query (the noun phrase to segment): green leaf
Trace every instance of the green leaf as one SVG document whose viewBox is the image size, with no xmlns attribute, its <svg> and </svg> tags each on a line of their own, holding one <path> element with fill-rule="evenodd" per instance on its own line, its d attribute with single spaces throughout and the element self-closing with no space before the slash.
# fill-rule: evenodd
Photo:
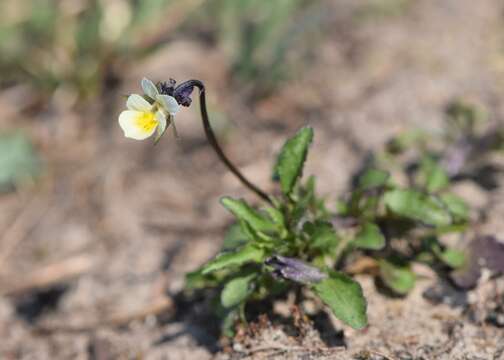
<svg viewBox="0 0 504 360">
<path fill-rule="evenodd" d="M 430 156 L 425 156 L 422 161 L 419 174 L 419 180 L 425 188 L 428 193 L 436 192 L 444 188 L 449 185 L 449 177 L 445 170 Z"/>
<path fill-rule="evenodd" d="M 11 186 L 20 184 L 24 181 L 32 179 L 38 175 L 40 171 L 40 164 L 38 159 L 28 138 L 20 132 L 14 133 L 6 133 L 0 135 L 0 191 L 8 190 Z"/>
<path fill-rule="evenodd" d="M 285 223 L 285 219 L 283 213 L 279 210 L 273 207 L 266 207 L 265 210 L 268 214 L 274 223 L 280 227 L 280 228 L 284 227 Z"/>
<path fill-rule="evenodd" d="M 449 193 L 445 193 L 440 196 L 441 200 L 445 205 L 449 211 L 452 215 L 455 221 L 459 222 L 463 222 L 468 220 L 469 214 L 469 208 L 465 201 L 457 196 L 453 194 Z"/>
<path fill-rule="evenodd" d="M 385 260 L 381 260 L 379 264 L 380 272 L 380 276 L 386 285 L 391 289 L 397 293 L 401 295 L 405 295 L 414 287 L 416 279 L 416 275 L 412 272 L 410 268 L 406 266 L 400 266 L 393 263 Z"/>
<path fill-rule="evenodd" d="M 367 304 L 362 291 L 361 285 L 344 274 L 337 272 L 331 271 L 329 277 L 314 285 L 313 290 L 332 311 L 336 317 L 353 328 L 358 329 L 364 328 L 367 324 L 367 319 L 366 310 Z"/>
<path fill-rule="evenodd" d="M 350 209 L 349 205 L 346 201 L 339 199 L 335 202 L 336 212 L 339 216 L 345 216 L 350 214 Z"/>
<path fill-rule="evenodd" d="M 202 273 L 204 275 L 228 267 L 235 266 L 239 266 L 246 263 L 250 262 L 254 262 L 259 263 L 263 261 L 265 257 L 264 250 L 256 247 L 251 244 L 249 244 L 236 251 L 232 252 L 224 252 L 219 254 L 212 260 L 202 267 Z"/>
<path fill-rule="evenodd" d="M 222 205 L 237 217 L 237 218 L 246 222 L 255 230 L 264 232 L 271 231 L 275 231 L 275 225 L 268 219 L 263 216 L 257 211 L 248 205 L 245 201 L 241 199 L 237 200 L 229 197 L 223 197 L 221 200 Z"/>
<path fill-rule="evenodd" d="M 364 249 L 374 250 L 378 250 L 382 249 L 385 245 L 385 238 L 382 233 L 380 229 L 375 223 L 367 222 L 362 225 L 354 240 L 353 239 L 353 244 L 358 247 Z"/>
<path fill-rule="evenodd" d="M 296 183 L 297 179 L 301 176 L 309 145 L 311 144 L 313 137 L 313 129 L 309 127 L 305 127 L 298 131 L 296 135 L 287 141 L 284 145 L 279 155 L 277 163 L 275 167 L 275 171 L 279 177 L 282 192 L 286 195 L 290 194 Z"/>
<path fill-rule="evenodd" d="M 465 254 L 461 251 L 453 249 L 446 249 L 445 251 L 439 254 L 438 255 L 441 261 L 442 261 L 447 265 L 450 267 L 455 269 L 460 268 L 466 263 L 466 258 Z"/>
<path fill-rule="evenodd" d="M 305 206 L 313 205 L 316 201 L 316 195 L 315 190 L 316 180 L 314 176 L 310 176 L 304 185 L 299 187 L 299 203 L 301 203 Z"/>
<path fill-rule="evenodd" d="M 242 276 L 236 277 L 227 282 L 223 289 L 221 293 L 221 305 L 227 308 L 236 306 L 245 300 L 251 292 L 251 287 L 250 285 L 252 281 L 256 276 L 256 274 L 250 274 Z"/>
<path fill-rule="evenodd" d="M 197 271 L 190 272 L 185 275 L 185 289 L 200 289 L 210 287 L 217 286 L 217 280 L 212 274 L 208 275 L 203 275 L 201 269 L 195 270 Z"/>
<path fill-rule="evenodd" d="M 419 221 L 426 224 L 434 226 L 446 226 L 451 224 L 452 218 L 450 214 L 441 201 L 437 197 L 419 192 L 415 190 L 408 190 L 397 189 L 385 192 L 384 201 L 387 207 L 393 212 L 397 214 L 413 220 Z"/>
<path fill-rule="evenodd" d="M 368 169 L 360 176 L 358 180 L 358 184 L 359 188 L 363 190 L 367 190 L 385 186 L 390 176 L 388 172 L 382 170 L 376 169 Z"/>
<path fill-rule="evenodd" d="M 339 242 L 339 238 L 334 229 L 331 223 L 320 221 L 314 223 L 310 222 L 306 222 L 303 227 L 303 230 L 307 233 L 310 238 L 310 248 L 324 251 L 328 251 L 335 248 Z"/>
<path fill-rule="evenodd" d="M 239 307 L 233 308 L 228 309 L 223 307 L 219 315 L 221 319 L 221 332 L 223 336 L 229 337 L 233 337 L 235 334 L 235 324 L 239 317 Z"/>
<path fill-rule="evenodd" d="M 398 154 L 403 152 L 407 149 L 417 146 L 425 141 L 429 138 L 429 134 L 421 130 L 413 130 L 411 131 L 405 132 L 394 138 L 387 144 L 387 149 L 390 153 L 394 154 Z"/>
<path fill-rule="evenodd" d="M 424 247 L 428 249 L 440 260 L 444 263 L 452 268 L 460 268 L 465 264 L 466 260 L 466 256 L 462 251 L 454 249 L 443 249 L 437 237 L 431 236 L 423 239 Z"/>
<path fill-rule="evenodd" d="M 232 250 L 237 248 L 243 245 L 248 241 L 247 234 L 244 233 L 240 224 L 236 223 L 230 226 L 227 230 L 223 243 L 222 248 L 224 250 Z"/>
<path fill-rule="evenodd" d="M 421 262 L 429 265 L 433 265 L 435 260 L 434 255 L 430 252 L 426 251 L 422 251 L 416 256 L 415 257 L 415 261 L 417 262 Z"/>
</svg>

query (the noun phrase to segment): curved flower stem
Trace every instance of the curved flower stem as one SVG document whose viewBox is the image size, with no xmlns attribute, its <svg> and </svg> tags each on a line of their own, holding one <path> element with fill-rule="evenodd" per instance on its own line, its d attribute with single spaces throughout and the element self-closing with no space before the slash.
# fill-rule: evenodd
<svg viewBox="0 0 504 360">
<path fill-rule="evenodd" d="M 197 80 L 188 80 L 177 86 L 174 92 L 181 91 L 185 88 L 193 87 L 197 87 L 199 91 L 200 106 L 201 116 L 205 133 L 208 141 L 220 159 L 226 166 L 241 182 L 244 185 L 262 199 L 272 205 L 272 201 L 269 196 L 269 195 L 248 180 L 227 157 L 218 143 L 209 121 L 206 104 L 205 87 L 201 81 Z"/>
</svg>

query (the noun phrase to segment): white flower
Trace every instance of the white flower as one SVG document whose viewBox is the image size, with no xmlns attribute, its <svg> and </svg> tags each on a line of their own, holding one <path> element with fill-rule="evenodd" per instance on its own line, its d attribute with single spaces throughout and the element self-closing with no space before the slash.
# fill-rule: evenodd
<svg viewBox="0 0 504 360">
<path fill-rule="evenodd" d="M 173 116 L 179 111 L 180 106 L 173 96 L 165 95 L 160 94 L 155 84 L 150 80 L 146 78 L 142 78 L 141 85 L 145 95 L 149 97 L 152 101 L 156 102 L 160 105 L 165 109 L 167 113 Z"/>
<path fill-rule="evenodd" d="M 172 96 L 160 94 L 157 88 L 152 81 L 144 78 L 141 83 L 142 88 L 145 94 L 145 98 L 135 93 L 129 96 L 126 103 L 128 110 L 123 111 L 119 116 L 119 124 L 124 132 L 125 137 L 139 140 L 143 140 L 151 136 L 157 130 L 157 134 L 155 142 L 157 142 L 173 119 L 180 107 L 176 100 Z"/>
</svg>

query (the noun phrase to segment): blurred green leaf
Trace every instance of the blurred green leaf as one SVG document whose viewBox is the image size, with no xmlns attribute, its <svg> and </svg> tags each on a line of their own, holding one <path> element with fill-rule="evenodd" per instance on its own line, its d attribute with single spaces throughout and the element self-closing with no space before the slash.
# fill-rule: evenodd
<svg viewBox="0 0 504 360">
<path fill-rule="evenodd" d="M 232 250 L 237 248 L 245 244 L 248 240 L 247 235 L 243 231 L 239 223 L 235 223 L 230 226 L 227 230 L 223 243 L 222 250 Z"/>
<path fill-rule="evenodd" d="M 439 241 L 438 237 L 434 236 L 430 236 L 423 239 L 424 247 L 429 250 L 440 260 L 447 265 L 453 268 L 458 268 L 464 265 L 466 260 L 465 254 L 461 251 L 454 249 L 443 249 Z"/>
<path fill-rule="evenodd" d="M 268 219 L 263 216 L 257 211 L 248 205 L 245 201 L 241 199 L 238 200 L 228 197 L 221 198 L 221 202 L 225 208 L 229 210 L 232 213 L 239 219 L 248 223 L 254 230 L 259 231 L 266 232 L 275 230 L 275 225 Z"/>
<path fill-rule="evenodd" d="M 445 205 L 451 214 L 456 222 L 460 222 L 467 221 L 469 216 L 469 208 L 465 201 L 459 197 L 453 194 L 449 193 L 444 193 L 439 196 L 441 200 Z"/>
<path fill-rule="evenodd" d="M 164 15 L 165 17 L 167 12 L 165 8 L 174 2 L 170 0 L 135 0 L 135 8 L 133 12 L 133 17 L 132 22 L 135 27 L 141 25 L 146 26 L 155 23 L 155 21 L 160 19 Z"/>
<path fill-rule="evenodd" d="M 422 251 L 416 256 L 415 257 L 415 261 L 424 263 L 429 265 L 433 265 L 435 260 L 435 259 L 434 255 L 430 252 L 426 251 Z"/>
<path fill-rule="evenodd" d="M 457 269 L 462 267 L 466 262 L 466 258 L 465 254 L 461 251 L 453 249 L 446 249 L 446 250 L 439 254 L 438 256 L 444 263 L 452 268 Z"/>
<path fill-rule="evenodd" d="M 286 195 L 290 194 L 297 180 L 301 175 L 308 151 L 309 145 L 311 144 L 313 137 L 313 129 L 309 127 L 304 127 L 296 133 L 296 135 L 287 141 L 284 145 L 279 155 L 275 170 L 279 177 L 282 192 Z"/>
<path fill-rule="evenodd" d="M 329 306 L 335 316 L 346 324 L 356 329 L 364 328 L 367 324 L 367 319 L 366 310 L 367 304 L 362 291 L 361 285 L 344 274 L 337 272 L 331 271 L 329 277 L 314 285 L 313 290 L 325 304 Z"/>
<path fill-rule="evenodd" d="M 54 30 L 54 24 L 58 14 L 58 8 L 52 4 L 50 0 L 38 0 L 30 3 L 31 11 L 31 15 L 26 24 L 27 31 L 31 34 L 30 35 L 35 37 L 39 40 L 49 40 Z"/>
<path fill-rule="evenodd" d="M 281 211 L 273 207 L 266 207 L 265 210 L 275 224 L 276 225 L 281 228 L 284 227 L 285 221 L 284 216 Z"/>
<path fill-rule="evenodd" d="M 405 295 L 414 287 L 416 279 L 415 275 L 408 266 L 399 266 L 390 262 L 385 260 L 381 260 L 379 264 L 380 270 L 380 276 L 386 285 L 392 290 L 397 293 L 401 295 Z"/>
<path fill-rule="evenodd" d="M 476 128 L 477 123 L 487 121 L 488 117 L 488 113 L 482 105 L 475 102 L 462 99 L 457 99 L 447 106 L 446 110 L 448 125 L 449 135 L 455 138 L 461 135 L 472 135 Z"/>
<path fill-rule="evenodd" d="M 382 170 L 376 169 L 368 169 L 359 177 L 358 181 L 358 185 L 360 189 L 364 190 L 368 190 L 385 186 L 390 176 L 388 172 Z"/>
<path fill-rule="evenodd" d="M 252 262 L 259 263 L 263 261 L 265 257 L 265 251 L 251 244 L 247 244 L 242 248 L 232 252 L 224 252 L 219 254 L 212 260 L 207 263 L 202 269 L 202 274 L 204 275 L 225 268 L 233 266 L 239 266 L 246 263 Z"/>
<path fill-rule="evenodd" d="M 75 34 L 77 47 L 82 56 L 89 56 L 98 50 L 101 41 L 100 36 L 100 23 L 102 19 L 102 9 L 97 0 L 91 0 L 85 10 L 81 15 L 78 24 L 77 30 Z"/>
<path fill-rule="evenodd" d="M 214 274 L 204 275 L 202 273 L 201 268 L 197 270 L 187 273 L 185 277 L 185 289 L 200 289 L 208 287 L 216 286 L 218 283 L 217 279 L 212 275 Z"/>
<path fill-rule="evenodd" d="M 429 193 L 436 192 L 445 188 L 449 185 L 449 177 L 445 170 L 439 164 L 439 163 L 429 156 L 425 156 L 421 163 L 419 174 L 419 180 L 421 184 Z"/>
<path fill-rule="evenodd" d="M 451 215 L 440 200 L 434 196 L 422 193 L 415 190 L 408 190 L 396 189 L 385 192 L 384 201 L 387 207 L 393 212 L 397 214 L 413 220 L 419 221 L 426 224 L 434 226 L 446 226 L 451 224 L 452 220 Z"/>
<path fill-rule="evenodd" d="M 408 10 L 410 4 L 413 3 L 411 0 L 368 0 L 363 2 L 361 6 L 356 9 L 355 16 L 356 20 L 361 21 L 367 21 L 386 18 L 400 16 Z"/>
<path fill-rule="evenodd" d="M 232 279 L 226 283 L 221 293 L 221 305 L 227 308 L 236 306 L 245 300 L 250 293 L 251 289 L 250 285 L 252 281 L 256 276 L 256 274 L 249 274 L 247 275 L 239 276 Z"/>
<path fill-rule="evenodd" d="M 224 308 L 220 311 L 221 325 L 221 333 L 225 336 L 231 338 L 235 335 L 235 324 L 239 317 L 239 307 L 229 308 L 231 309 Z"/>
<path fill-rule="evenodd" d="M 15 133 L 8 133 L 0 134 L 0 191 L 8 190 L 12 186 L 18 185 L 25 181 L 34 179 L 40 173 L 40 163 L 36 154 L 28 138 L 20 131 Z"/>
<path fill-rule="evenodd" d="M 339 238 L 331 224 L 327 222 L 320 221 L 315 223 L 310 222 L 306 222 L 303 227 L 303 230 L 309 235 L 310 239 L 310 248 L 325 251 L 335 250 L 335 249 L 339 242 Z"/>
<path fill-rule="evenodd" d="M 385 245 L 385 238 L 382 233 L 380 229 L 376 224 L 369 222 L 362 224 L 361 229 L 360 229 L 352 243 L 359 248 L 373 250 L 378 250 L 382 249 Z"/>
<path fill-rule="evenodd" d="M 299 0 L 279 0 L 262 2 L 259 7 L 256 0 L 220 0 L 209 3 L 211 16 L 206 16 L 207 22 L 210 18 L 212 23 L 217 25 L 219 31 L 218 36 L 218 42 L 230 59 L 233 66 L 233 71 L 240 80 L 250 83 L 257 90 L 265 92 L 274 88 L 278 82 L 289 75 L 291 62 L 287 55 L 289 50 L 296 45 L 297 53 L 308 52 L 309 48 L 301 41 L 311 32 L 309 30 L 319 31 L 320 15 L 314 15 L 320 13 L 318 5 L 313 14 L 309 13 L 310 6 L 302 6 L 304 2 Z M 295 16 L 302 11 L 305 16 Z"/>
<path fill-rule="evenodd" d="M 412 147 L 414 147 L 426 141 L 430 137 L 426 132 L 419 130 L 412 130 L 403 133 L 395 137 L 388 142 L 386 146 L 388 152 L 392 154 L 398 154 L 403 152 Z"/>
</svg>

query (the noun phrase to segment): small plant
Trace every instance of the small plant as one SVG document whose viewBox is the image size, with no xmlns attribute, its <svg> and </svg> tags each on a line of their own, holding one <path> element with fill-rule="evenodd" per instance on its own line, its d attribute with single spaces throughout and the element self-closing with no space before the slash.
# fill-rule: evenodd
<svg viewBox="0 0 504 360">
<path fill-rule="evenodd" d="M 157 132 L 156 142 L 173 121 L 179 105 L 190 106 L 193 87 L 199 88 L 201 116 L 207 138 L 221 160 L 240 181 L 264 202 L 259 209 L 252 207 L 245 200 L 223 197 L 220 202 L 236 219 L 224 239 L 222 250 L 217 256 L 197 270 L 187 275 L 187 289 L 217 288 L 220 294 L 216 311 L 223 318 L 223 332 L 229 336 L 237 319 L 245 320 L 245 307 L 248 302 L 281 296 L 295 287 L 305 297 L 318 297 L 336 317 L 353 328 L 360 329 L 367 325 L 366 302 L 360 285 L 341 270 L 354 261 L 363 253 L 369 253 L 383 283 L 396 293 L 404 295 L 415 285 L 415 275 L 411 269 L 411 262 L 416 261 L 453 268 L 461 267 L 465 261 L 464 254 L 458 250 L 446 248 L 438 239 L 447 232 L 462 231 L 467 224 L 468 210 L 464 202 L 446 189 L 448 183 L 435 160 L 422 161 L 418 183 L 408 186 L 399 186 L 387 171 L 374 167 L 367 168 L 358 178 L 350 195 L 339 203 L 335 212 L 327 208 L 325 200 L 315 193 L 315 176 L 302 181 L 303 168 L 314 133 L 311 127 L 303 127 L 283 145 L 275 164 L 273 177 L 279 184 L 278 195 L 267 194 L 245 178 L 225 155 L 218 144 L 209 122 L 206 106 L 204 85 L 199 80 L 189 80 L 177 86 L 174 80 L 156 85 L 145 78 L 142 82 L 144 95 L 131 95 L 127 102 L 129 110 L 122 113 L 119 120 L 126 136 L 141 140 Z M 400 241 L 405 246 L 396 246 Z"/>
</svg>

